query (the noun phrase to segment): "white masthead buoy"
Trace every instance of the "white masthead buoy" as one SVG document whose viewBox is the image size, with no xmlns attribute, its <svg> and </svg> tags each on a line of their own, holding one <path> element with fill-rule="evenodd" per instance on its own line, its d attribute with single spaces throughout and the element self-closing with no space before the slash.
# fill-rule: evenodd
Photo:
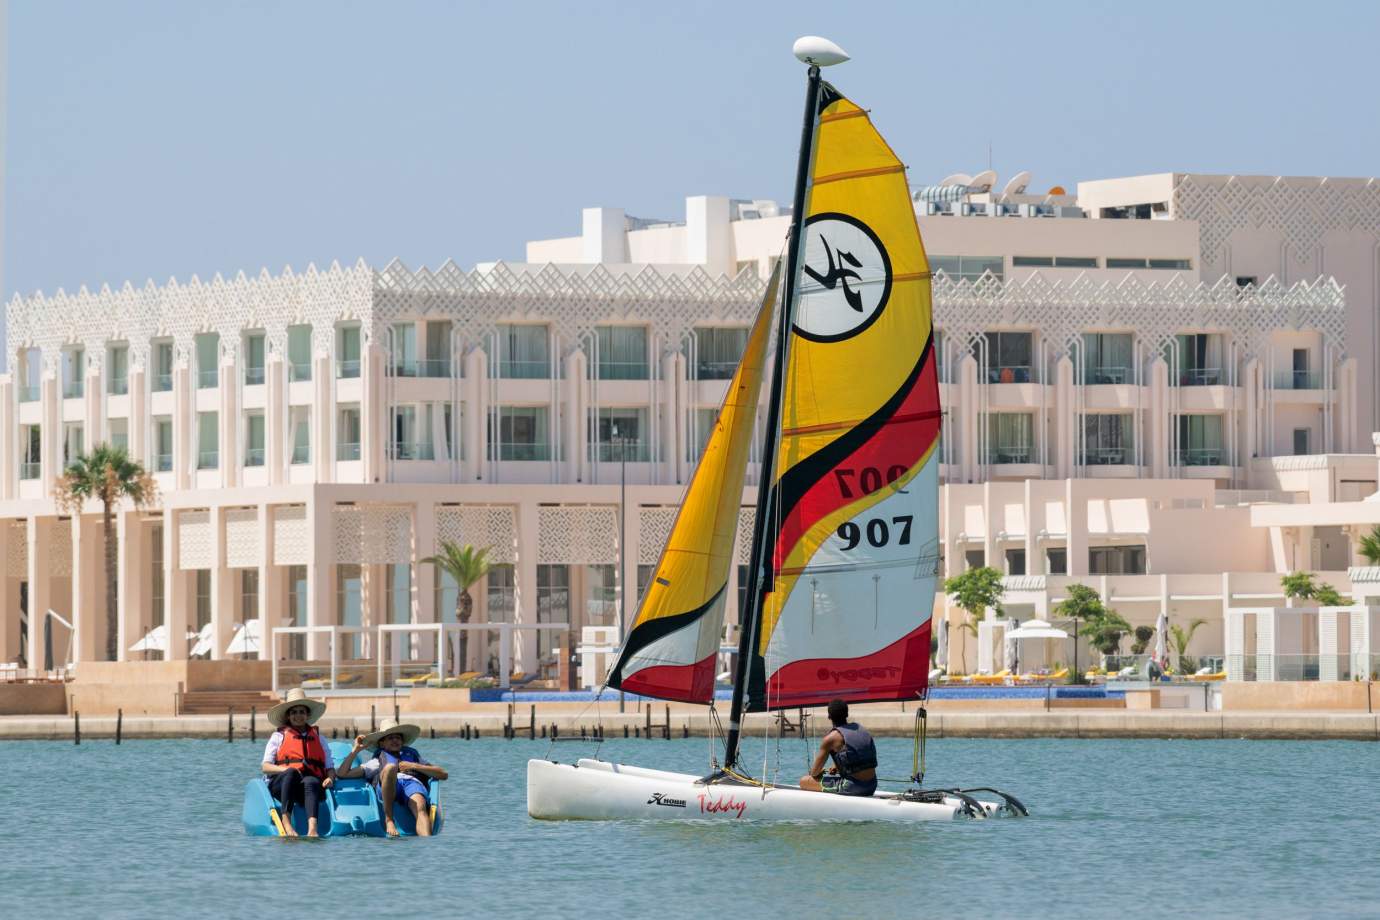
<svg viewBox="0 0 1380 920">
<path fill-rule="evenodd" d="M 849 61 L 849 55 L 835 43 L 825 38 L 817 36 L 805 36 L 796 40 L 793 46 L 793 54 L 802 62 L 822 67 L 829 66 Z"/>
</svg>

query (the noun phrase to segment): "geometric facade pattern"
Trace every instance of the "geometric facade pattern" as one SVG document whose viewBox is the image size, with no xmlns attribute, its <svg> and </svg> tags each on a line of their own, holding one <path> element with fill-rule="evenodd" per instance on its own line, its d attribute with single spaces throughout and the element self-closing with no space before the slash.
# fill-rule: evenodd
<svg viewBox="0 0 1380 920">
<path fill-rule="evenodd" d="M 7 564 L 6 570 L 9 577 L 22 578 L 28 578 L 28 548 L 27 535 L 28 529 L 26 521 L 20 520 L 8 523 Z"/>
<path fill-rule="evenodd" d="M 471 545 L 477 548 L 489 548 L 487 559 L 494 564 L 517 564 L 517 531 L 515 511 L 512 506 L 465 505 L 461 506 L 444 506 L 436 510 L 437 531 L 436 539 L 438 545 L 447 540 L 459 546 Z"/>
<path fill-rule="evenodd" d="M 411 520 L 411 507 L 370 503 L 338 507 L 333 510 L 334 550 L 333 561 L 339 564 L 408 564 L 412 559 Z"/>
<path fill-rule="evenodd" d="M 638 565 L 654 565 L 658 560 L 662 548 L 665 544 L 679 509 L 674 507 L 641 507 L 639 511 L 639 534 Z"/>
<path fill-rule="evenodd" d="M 183 570 L 208 569 L 215 567 L 210 510 L 191 510 L 178 512 L 178 567 Z"/>
<path fill-rule="evenodd" d="M 49 554 L 49 569 L 52 576 L 71 576 L 73 569 L 72 525 L 70 520 L 59 520 L 53 524 L 51 531 Z"/>
<path fill-rule="evenodd" d="M 618 556 L 618 532 L 617 509 L 612 506 L 543 506 L 538 509 L 538 564 L 600 565 L 616 563 Z"/>
<path fill-rule="evenodd" d="M 225 512 L 225 565 L 230 568 L 251 568 L 259 566 L 261 553 L 261 530 L 256 509 L 232 509 Z"/>
<path fill-rule="evenodd" d="M 273 553 L 272 564 L 277 565 L 306 565 L 310 563 L 310 545 L 309 522 L 305 505 L 285 505 L 274 507 L 273 518 Z"/>
</svg>

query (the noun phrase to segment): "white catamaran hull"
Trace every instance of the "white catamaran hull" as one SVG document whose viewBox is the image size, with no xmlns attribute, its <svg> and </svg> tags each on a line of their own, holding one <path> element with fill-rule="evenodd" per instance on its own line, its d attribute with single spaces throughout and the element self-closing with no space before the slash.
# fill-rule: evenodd
<svg viewBox="0 0 1380 920">
<path fill-rule="evenodd" d="M 942 804 L 907 801 L 885 792 L 866 799 L 805 791 L 792 787 L 770 787 L 730 784 L 703 784 L 697 776 L 584 759 L 572 765 L 534 759 L 528 762 L 527 810 L 533 818 L 561 820 L 657 819 L 751 821 L 798 820 L 903 821 L 955 820 L 963 808 L 958 799 L 948 799 Z M 983 803 L 992 814 L 998 806 Z"/>
</svg>

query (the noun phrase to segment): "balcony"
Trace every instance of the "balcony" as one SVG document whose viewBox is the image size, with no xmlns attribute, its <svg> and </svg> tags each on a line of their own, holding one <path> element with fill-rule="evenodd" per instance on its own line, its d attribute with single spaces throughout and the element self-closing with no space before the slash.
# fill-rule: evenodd
<svg viewBox="0 0 1380 920">
<path fill-rule="evenodd" d="M 35 385 L 20 385 L 18 389 L 19 395 L 19 400 L 21 403 L 30 402 L 37 402 L 40 398 L 40 388 Z"/>
<path fill-rule="evenodd" d="M 447 359 L 433 359 L 418 360 L 417 365 L 417 376 L 427 378 L 447 378 L 451 376 L 451 362 Z"/>
<path fill-rule="evenodd" d="M 1126 465 L 1135 464 L 1134 449 L 1128 446 L 1116 447 L 1095 447 L 1091 446 L 1084 449 L 1080 461 L 1083 465 L 1090 466 L 1117 465 Z"/>
<path fill-rule="evenodd" d="M 649 365 L 644 361 L 618 361 L 600 360 L 597 365 L 597 378 L 604 381 L 617 380 L 649 380 Z"/>
<path fill-rule="evenodd" d="M 84 394 L 84 386 L 82 381 L 79 379 L 64 382 L 63 387 L 63 398 L 81 398 Z"/>
<path fill-rule="evenodd" d="M 390 445 L 391 458 L 395 460 L 435 460 L 434 446 L 429 442 L 418 442 L 414 443 L 402 442 L 396 442 Z"/>
<path fill-rule="evenodd" d="M 245 452 L 244 467 L 262 467 L 265 463 L 265 448 L 247 448 Z"/>
<path fill-rule="evenodd" d="M 265 383 L 265 368 L 261 366 L 256 367 L 250 366 L 245 368 L 244 377 L 244 381 L 245 385 L 261 385 Z"/>
<path fill-rule="evenodd" d="M 311 381 L 311 366 L 310 362 L 304 362 L 300 363 L 291 363 L 288 365 L 289 373 L 290 382 Z"/>
<path fill-rule="evenodd" d="M 360 459 L 361 455 L 361 446 L 359 442 L 342 442 L 337 444 L 336 459 L 339 461 L 356 461 Z"/>
<path fill-rule="evenodd" d="M 155 472 L 170 472 L 173 467 L 173 459 L 171 453 L 160 453 L 155 456 Z"/>
<path fill-rule="evenodd" d="M 197 375 L 197 381 L 198 389 L 203 389 L 214 388 L 218 386 L 218 369 L 214 368 L 209 368 L 205 369 L 199 369 Z"/>
<path fill-rule="evenodd" d="M 1227 453 L 1225 448 L 1218 447 L 1216 448 L 1200 448 L 1180 449 L 1177 453 L 1178 465 L 1186 467 L 1201 466 L 1222 466 L 1227 464 Z"/>
<path fill-rule="evenodd" d="M 1033 382 L 1032 368 L 1029 366 L 1013 365 L 990 366 L 987 371 L 987 384 L 1008 384 L 1012 383 L 1021 384 L 1027 384 Z"/>
<path fill-rule="evenodd" d="M 414 359 L 395 359 L 389 366 L 389 375 L 399 377 L 418 377 L 418 361 Z"/>
<path fill-rule="evenodd" d="M 172 376 L 171 372 L 154 374 L 152 379 L 153 387 L 153 392 L 168 392 L 172 390 Z"/>
<path fill-rule="evenodd" d="M 1032 445 L 1007 445 L 990 448 L 987 454 L 987 464 L 991 465 L 1002 464 L 1029 464 L 1034 462 Z"/>
<path fill-rule="evenodd" d="M 1177 385 L 1184 387 L 1207 386 L 1217 386 L 1225 384 L 1225 375 L 1222 368 L 1188 368 L 1179 370 L 1179 380 Z"/>
<path fill-rule="evenodd" d="M 291 452 L 290 463 L 299 465 L 310 463 L 310 448 L 308 444 L 295 444 Z"/>
<path fill-rule="evenodd" d="M 503 461 L 546 461 L 550 459 L 550 450 L 549 445 L 542 443 L 510 442 L 499 442 L 499 458 Z"/>
<path fill-rule="evenodd" d="M 20 463 L 19 476 L 20 480 L 35 480 L 41 477 L 41 463 L 24 461 Z"/>
<path fill-rule="evenodd" d="M 545 360 L 505 360 L 500 362 L 498 370 L 499 377 L 505 379 L 548 379 L 550 375 L 550 362 Z"/>
<path fill-rule="evenodd" d="M 361 362 L 357 359 L 342 359 L 337 362 L 337 379 L 350 379 L 359 378 L 361 374 Z"/>
<path fill-rule="evenodd" d="M 1278 390 L 1319 390 L 1323 388 L 1322 376 L 1321 372 L 1302 370 L 1277 372 L 1274 378 L 1274 388 Z"/>
<path fill-rule="evenodd" d="M 108 389 L 109 395 L 127 395 L 129 386 L 127 377 L 113 377 L 109 379 Z"/>
<path fill-rule="evenodd" d="M 1089 385 L 1124 385 L 1130 383 L 1133 379 L 1133 372 L 1130 367 L 1120 366 L 1108 366 L 1104 367 L 1084 367 L 1084 384 Z"/>
<path fill-rule="evenodd" d="M 697 362 L 696 367 L 697 380 L 728 380 L 732 378 L 738 366 L 738 362 Z"/>
<path fill-rule="evenodd" d="M 218 460 L 219 454 L 218 450 L 203 450 L 198 453 L 198 469 L 205 470 L 213 470 L 218 468 Z"/>
</svg>

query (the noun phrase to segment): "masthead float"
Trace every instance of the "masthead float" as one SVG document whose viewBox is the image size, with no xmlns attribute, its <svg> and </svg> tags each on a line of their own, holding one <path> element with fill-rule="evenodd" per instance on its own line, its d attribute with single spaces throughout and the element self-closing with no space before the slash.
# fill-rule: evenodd
<svg viewBox="0 0 1380 920">
<path fill-rule="evenodd" d="M 739 762 L 744 713 L 822 705 L 828 702 L 922 701 L 927 691 L 932 606 L 938 573 L 938 445 L 941 421 L 934 350 L 929 271 L 905 177 L 905 168 L 861 109 L 820 77 L 820 68 L 850 59 L 835 43 L 812 35 L 795 42 L 794 55 L 808 65 L 806 99 L 780 309 L 776 311 L 781 271 L 774 269 L 719 415 L 606 686 L 678 702 L 710 704 L 741 499 L 773 320 L 776 328 L 752 546 L 724 757 L 705 777 L 585 759 L 571 765 L 533 759 L 528 766 L 528 813 L 537 818 L 672 818 L 929 820 L 1025 813 L 1016 799 L 992 790 L 925 790 L 917 767 L 908 788 L 864 798 L 813 792 L 752 778 Z M 998 801 L 980 801 L 973 792 L 991 792 Z"/>
</svg>

